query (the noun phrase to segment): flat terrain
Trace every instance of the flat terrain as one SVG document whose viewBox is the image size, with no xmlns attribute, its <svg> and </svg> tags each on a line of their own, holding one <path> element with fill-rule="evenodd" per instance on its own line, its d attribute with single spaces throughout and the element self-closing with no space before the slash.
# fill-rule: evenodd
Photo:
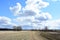
<svg viewBox="0 0 60 40">
<path fill-rule="evenodd" d="M 36 31 L 0 31 L 0 40 L 48 40 L 43 37 L 39 35 L 38 34 Z M 40 33 L 39 32 L 39 34 L 40 34 Z"/>
<path fill-rule="evenodd" d="M 48 32 L 36 31 L 0 31 L 0 40 L 60 40 L 60 32 Z"/>
</svg>

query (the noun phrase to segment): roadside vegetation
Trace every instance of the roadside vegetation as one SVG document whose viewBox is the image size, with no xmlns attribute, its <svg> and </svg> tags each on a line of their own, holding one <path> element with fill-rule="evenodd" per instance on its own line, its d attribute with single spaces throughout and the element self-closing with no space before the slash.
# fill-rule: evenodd
<svg viewBox="0 0 60 40">
<path fill-rule="evenodd" d="M 46 38 L 50 40 L 60 40 L 60 33 L 58 32 L 41 32 L 40 36 L 41 34 L 41 36 Z"/>
</svg>

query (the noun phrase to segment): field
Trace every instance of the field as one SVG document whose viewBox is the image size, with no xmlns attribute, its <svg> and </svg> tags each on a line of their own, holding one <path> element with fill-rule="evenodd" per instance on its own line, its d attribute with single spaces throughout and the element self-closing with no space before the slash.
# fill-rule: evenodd
<svg viewBox="0 0 60 40">
<path fill-rule="evenodd" d="M 50 40 L 46 37 L 47 35 L 48 34 L 50 35 L 52 33 L 50 31 L 50 34 L 49 33 L 45 32 L 35 31 L 0 31 L 0 40 Z M 57 35 L 56 34 L 56 36 L 57 36 Z M 48 35 L 48 37 L 49 37 L 49 36 Z M 53 39 L 54 39 L 54 38 L 53 37 Z"/>
<path fill-rule="evenodd" d="M 44 40 L 44 38 L 42 37 L 38 37 L 38 34 L 37 36 L 36 31 L 0 31 L 0 40 Z"/>
</svg>

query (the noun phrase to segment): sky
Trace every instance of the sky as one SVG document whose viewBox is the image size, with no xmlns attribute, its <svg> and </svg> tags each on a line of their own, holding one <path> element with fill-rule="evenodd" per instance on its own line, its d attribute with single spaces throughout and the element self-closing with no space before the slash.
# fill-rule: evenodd
<svg viewBox="0 0 60 40">
<path fill-rule="evenodd" d="M 23 29 L 32 29 L 30 28 L 37 29 L 44 29 L 46 25 L 48 28 L 49 29 L 60 29 L 60 0 L 0 0 L 0 27 L 3 28 L 13 28 L 14 24 L 16 26 L 22 26 Z"/>
</svg>

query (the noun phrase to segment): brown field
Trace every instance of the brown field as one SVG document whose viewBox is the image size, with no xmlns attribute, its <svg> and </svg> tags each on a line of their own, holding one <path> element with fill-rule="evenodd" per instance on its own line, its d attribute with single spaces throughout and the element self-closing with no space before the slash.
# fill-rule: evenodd
<svg viewBox="0 0 60 40">
<path fill-rule="evenodd" d="M 0 31 L 0 40 L 44 40 L 46 39 L 40 36 L 36 34 L 38 33 L 35 31 Z"/>
<path fill-rule="evenodd" d="M 50 33 L 45 32 L 33 31 L 0 31 L 0 40 L 50 40 L 44 36 L 48 36 L 46 35 L 48 34 L 50 35 L 52 33 L 49 34 Z M 56 36 L 57 36 L 57 35 L 56 34 Z"/>
</svg>

